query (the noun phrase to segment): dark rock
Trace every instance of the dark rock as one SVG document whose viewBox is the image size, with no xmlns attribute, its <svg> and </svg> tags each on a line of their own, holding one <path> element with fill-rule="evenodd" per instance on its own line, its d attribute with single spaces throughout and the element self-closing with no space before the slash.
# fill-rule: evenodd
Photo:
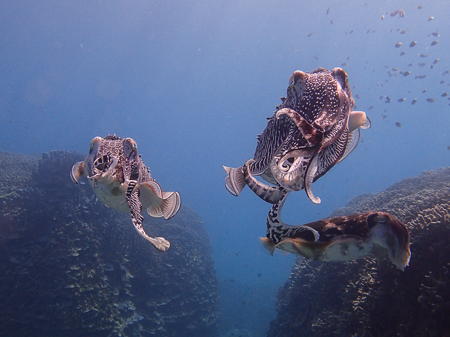
<svg viewBox="0 0 450 337">
<path fill-rule="evenodd" d="M 411 264 L 402 272 L 386 261 L 378 263 L 372 258 L 344 263 L 324 263 L 297 259 L 288 282 L 279 290 L 277 307 L 278 316 L 271 324 L 267 337 L 318 336 L 409 336 L 450 336 L 450 234 L 450 167 L 434 171 L 425 172 L 417 178 L 406 179 L 377 194 L 366 194 L 352 199 L 346 207 L 336 210 L 331 216 L 347 215 L 374 210 L 386 211 L 394 215 L 408 227 L 411 235 Z"/>
<path fill-rule="evenodd" d="M 201 218 L 185 206 L 171 221 L 146 217 L 144 222 L 145 230 L 153 235 L 166 237 L 171 243 L 170 249 L 163 253 L 158 251 L 135 231 L 128 214 L 111 210 L 98 202 L 89 184 L 74 185 L 69 176 L 70 167 L 77 161 L 84 159 L 82 155 L 66 152 L 53 152 L 43 155 L 39 161 L 25 156 L 0 153 L 1 172 L 0 189 L 0 310 L 0 336 L 200 336 L 209 337 L 218 335 L 218 282 L 213 268 L 212 249 Z"/>
</svg>

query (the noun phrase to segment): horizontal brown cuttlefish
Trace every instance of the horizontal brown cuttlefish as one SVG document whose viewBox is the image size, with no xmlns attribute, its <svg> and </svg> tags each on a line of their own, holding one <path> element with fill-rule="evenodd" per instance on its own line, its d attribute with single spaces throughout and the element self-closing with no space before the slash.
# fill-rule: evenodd
<svg viewBox="0 0 450 337">
<path fill-rule="evenodd" d="M 137 150 L 137 143 L 131 138 L 123 139 L 115 135 L 109 135 L 104 138 L 96 137 L 91 141 L 89 154 L 84 162 L 78 162 L 74 164 L 70 173 L 72 180 L 77 184 L 81 176 L 86 176 L 96 195 L 107 206 L 119 211 L 130 212 L 133 224 L 140 235 L 150 242 L 160 251 L 166 251 L 170 246 L 170 242 L 162 237 L 149 237 L 143 229 L 142 207 L 146 208 L 149 215 L 169 219 L 179 211 L 181 204 L 181 198 L 178 192 L 163 192 L 160 186 L 151 176 L 149 169 L 143 162 Z"/>
<path fill-rule="evenodd" d="M 258 142 L 253 159 L 248 160 L 243 167 L 234 168 L 223 166 L 226 172 L 225 185 L 228 191 L 237 197 L 244 187 L 248 185 L 254 193 L 267 202 L 274 204 L 287 192 L 305 190 L 310 200 L 316 203 L 320 203 L 320 198 L 314 196 L 312 189 L 312 183 L 325 174 L 337 163 L 341 161 L 349 155 L 357 145 L 360 137 L 360 128 L 370 128 L 370 122 L 365 113 L 361 111 L 353 111 L 354 103 L 346 72 L 340 68 L 335 68 L 330 71 L 323 68 L 319 68 L 310 73 L 295 71 L 289 81 L 286 98 L 282 98 L 282 102 L 268 122 L 266 127 L 262 134 L 258 136 Z M 252 176 L 260 176 L 271 185 L 256 181 L 250 185 L 245 175 L 245 170 L 249 171 Z"/>
<path fill-rule="evenodd" d="M 265 238 L 261 238 L 264 247 L 273 253 L 276 248 L 311 259 L 322 261 L 346 261 L 358 259 L 374 254 L 377 259 L 388 258 L 398 269 L 403 270 L 409 263 L 411 254 L 409 233 L 405 225 L 386 212 L 374 211 L 347 216 L 336 217 L 317 221 L 298 226 L 291 226 L 282 222 L 280 218 L 281 209 L 286 199 L 286 194 L 271 208 L 267 220 L 267 233 Z"/>
</svg>

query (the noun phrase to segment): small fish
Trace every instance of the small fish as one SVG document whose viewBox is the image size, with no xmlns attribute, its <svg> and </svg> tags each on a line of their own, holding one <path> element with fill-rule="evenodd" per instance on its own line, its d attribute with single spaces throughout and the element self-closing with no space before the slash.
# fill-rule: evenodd
<svg viewBox="0 0 450 337">
<path fill-rule="evenodd" d="M 417 75 L 416 74 L 415 79 L 423 79 L 428 75 Z"/>
<path fill-rule="evenodd" d="M 447 146 L 447 150 L 450 150 L 450 146 Z"/>
<path fill-rule="evenodd" d="M 417 102 L 417 98 L 414 98 L 411 103 L 411 105 L 413 105 Z"/>
<path fill-rule="evenodd" d="M 405 17 L 405 13 L 403 9 L 401 9 L 399 10 L 394 11 L 389 15 L 392 17 L 396 16 L 401 17 Z"/>
<path fill-rule="evenodd" d="M 411 72 L 409 71 L 405 71 L 407 72 L 403 72 L 403 76 L 405 76 L 405 77 L 409 75 Z"/>
<path fill-rule="evenodd" d="M 410 47 L 414 47 L 417 43 L 417 41 L 412 41 L 409 46 Z"/>
<path fill-rule="evenodd" d="M 447 94 L 449 93 L 445 92 L 441 95 L 441 97 L 445 97 L 449 95 Z"/>
<path fill-rule="evenodd" d="M 386 114 L 382 114 L 382 119 L 388 118 L 387 117 L 387 115 Z"/>
<path fill-rule="evenodd" d="M 375 106 L 371 106 L 366 110 L 372 110 L 374 107 Z"/>
<path fill-rule="evenodd" d="M 422 67 L 426 65 L 426 63 L 418 63 L 418 66 L 421 67 Z"/>
<path fill-rule="evenodd" d="M 408 31 L 404 30 L 399 33 L 401 34 L 406 34 L 407 32 Z"/>
<path fill-rule="evenodd" d="M 430 34 L 434 36 L 436 37 L 439 37 L 441 35 L 437 32 L 434 32 Z"/>
<path fill-rule="evenodd" d="M 333 24 L 333 20 L 330 20 L 330 24 Z"/>
<path fill-rule="evenodd" d="M 326 15 L 328 15 L 330 10 L 329 6 L 326 12 Z"/>
<path fill-rule="evenodd" d="M 357 95 L 356 93 L 355 98 L 360 99 L 360 95 L 358 93 Z"/>
<path fill-rule="evenodd" d="M 432 16 L 428 18 L 428 21 L 430 21 L 434 20 L 434 17 Z"/>
<path fill-rule="evenodd" d="M 433 64 L 437 64 L 439 62 L 439 58 L 438 58 L 434 60 L 433 63 Z"/>
<path fill-rule="evenodd" d="M 450 73 L 450 70 L 447 70 L 443 73 L 446 74 Z"/>
<path fill-rule="evenodd" d="M 432 98 L 427 98 L 426 101 L 430 103 L 432 103 L 436 101 Z"/>
<path fill-rule="evenodd" d="M 400 56 L 402 56 L 406 54 L 406 52 L 402 51 L 400 54 Z"/>
<path fill-rule="evenodd" d="M 392 102 L 389 96 L 385 96 L 386 100 L 385 99 L 385 103 L 389 103 Z"/>
<path fill-rule="evenodd" d="M 399 71 L 399 69 L 397 68 L 392 68 L 393 71 Z"/>
<path fill-rule="evenodd" d="M 431 46 L 434 46 L 438 44 L 438 41 L 436 40 L 431 42 Z"/>
<path fill-rule="evenodd" d="M 415 7 L 419 10 L 423 9 L 422 8 L 422 7 L 423 6 L 419 5 Z"/>
<path fill-rule="evenodd" d="M 403 98 L 399 98 L 401 99 L 398 99 L 399 104 L 400 103 L 405 101 L 407 99 Z"/>
<path fill-rule="evenodd" d="M 407 67 L 411 67 L 415 64 L 411 63 L 407 65 L 409 66 Z"/>
<path fill-rule="evenodd" d="M 427 56 L 429 55 L 425 54 L 422 53 L 418 55 L 423 58 L 429 57 Z"/>
<path fill-rule="evenodd" d="M 400 128 L 402 127 L 402 126 L 400 122 L 396 122 L 395 125 Z"/>
<path fill-rule="evenodd" d="M 399 43 L 396 43 L 395 47 L 398 48 L 402 46 L 402 42 L 397 42 Z"/>
<path fill-rule="evenodd" d="M 341 68 L 343 66 L 347 66 L 347 63 L 345 62 L 341 64 Z"/>
<path fill-rule="evenodd" d="M 427 89 L 425 89 L 421 92 L 424 93 L 428 92 L 427 91 Z"/>
<path fill-rule="evenodd" d="M 385 16 L 383 14 L 381 17 L 381 20 L 384 20 Z"/>
<path fill-rule="evenodd" d="M 445 80 L 441 80 L 440 83 L 441 84 L 445 83 Z"/>
<path fill-rule="evenodd" d="M 312 32 L 308 34 L 307 37 L 311 37 L 313 34 L 313 32 Z"/>
</svg>

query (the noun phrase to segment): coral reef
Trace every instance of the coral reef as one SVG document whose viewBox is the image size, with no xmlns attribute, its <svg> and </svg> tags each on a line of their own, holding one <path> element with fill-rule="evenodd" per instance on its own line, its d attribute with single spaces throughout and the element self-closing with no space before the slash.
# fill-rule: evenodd
<svg viewBox="0 0 450 337">
<path fill-rule="evenodd" d="M 411 336 L 417 337 L 450 336 L 450 248 L 450 168 L 426 172 L 415 178 L 406 179 L 377 194 L 368 194 L 359 196 L 351 200 L 346 207 L 336 210 L 331 216 L 349 215 L 374 210 L 385 211 L 391 213 L 408 227 L 411 237 L 411 262 L 404 272 L 397 270 L 386 261 L 378 262 L 372 258 L 344 263 L 326 263 L 297 259 L 288 282 L 279 290 L 277 307 L 278 316 L 271 324 L 267 337 L 318 336 Z"/>
<path fill-rule="evenodd" d="M 135 231 L 127 214 L 108 209 L 98 201 L 88 184 L 75 185 L 70 180 L 69 171 L 73 163 L 83 159 L 83 155 L 67 152 L 50 152 L 38 160 L 24 156 L 0 153 L 1 172 L 0 187 L 0 257 L 0 316 L 1 336 L 202 336 L 206 337 L 217 336 L 218 306 L 218 282 L 213 268 L 212 249 L 201 219 L 190 209 L 183 207 L 177 216 L 170 220 L 148 218 L 144 226 L 149 226 L 149 232 L 169 238 L 172 244 L 170 250 L 164 253 L 157 251 Z"/>
</svg>

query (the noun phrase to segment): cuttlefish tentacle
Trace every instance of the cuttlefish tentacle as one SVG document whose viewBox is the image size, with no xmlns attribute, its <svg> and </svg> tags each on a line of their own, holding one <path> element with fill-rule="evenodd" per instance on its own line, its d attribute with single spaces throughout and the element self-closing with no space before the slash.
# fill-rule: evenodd
<svg viewBox="0 0 450 337">
<path fill-rule="evenodd" d="M 285 189 L 279 186 L 270 186 L 263 183 L 259 181 L 252 175 L 250 171 L 249 166 L 253 159 L 249 159 L 244 165 L 243 168 L 243 172 L 244 178 L 246 183 L 252 191 L 262 199 L 267 202 L 273 204 L 278 202 L 287 192 Z"/>
<path fill-rule="evenodd" d="M 308 226 L 291 226 L 284 223 L 281 219 L 281 212 L 285 201 L 289 193 L 285 193 L 281 199 L 275 204 L 274 204 L 269 212 L 267 219 L 267 228 L 266 237 L 261 239 L 263 246 L 269 250 L 272 255 L 275 249 L 279 244 L 287 238 L 301 236 L 305 241 L 316 242 L 319 240 L 320 236 L 319 232 L 313 228 Z"/>
</svg>

